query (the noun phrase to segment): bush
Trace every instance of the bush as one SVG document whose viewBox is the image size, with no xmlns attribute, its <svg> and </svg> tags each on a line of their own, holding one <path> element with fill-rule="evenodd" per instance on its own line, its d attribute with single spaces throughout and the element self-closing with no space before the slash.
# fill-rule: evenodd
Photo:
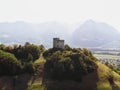
<svg viewBox="0 0 120 90">
<path fill-rule="evenodd" d="M 34 69 L 33 62 L 39 58 L 41 53 L 43 53 L 45 50 L 44 46 L 42 45 L 39 46 L 34 44 L 29 44 L 31 43 L 27 42 L 26 43 L 24 46 L 18 45 L 17 44 L 13 46 L 5 46 L 4 44 L 0 44 L 0 74 L 3 75 L 1 74 L 5 75 L 3 74 L 7 75 L 11 75 L 23 73 L 30 72 L 28 73 L 33 73 Z"/>
<path fill-rule="evenodd" d="M 0 75 L 12 75 L 17 74 L 21 72 L 21 64 L 13 54 L 8 53 L 1 50 L 0 51 Z"/>
<path fill-rule="evenodd" d="M 81 81 L 81 78 L 82 76 L 95 71 L 97 69 L 97 65 L 95 63 L 96 58 L 94 58 L 92 54 L 89 50 L 85 49 L 81 50 L 80 48 L 76 48 L 72 49 L 72 47 L 70 51 L 70 49 L 68 50 L 69 49 L 64 50 L 60 50 L 50 49 L 44 52 L 44 55 L 43 53 L 45 60 L 46 58 L 45 71 L 49 76 L 49 78 L 60 80 L 64 80 L 66 79 L 78 81 Z"/>
<path fill-rule="evenodd" d="M 33 73 L 34 71 L 34 69 L 33 62 L 31 61 L 27 62 L 24 64 L 23 72 L 24 72 L 27 73 L 25 72 L 29 73 Z"/>
<path fill-rule="evenodd" d="M 42 45 L 40 46 L 33 44 L 31 44 L 27 42 L 24 46 L 19 45 L 18 47 L 18 45 L 13 47 L 11 46 L 6 47 L 4 50 L 5 51 L 11 53 L 15 55 L 17 59 L 22 60 L 28 60 L 28 55 L 31 54 L 33 58 L 33 62 L 34 61 L 39 58 L 41 53 L 44 52 L 44 47 Z"/>
</svg>

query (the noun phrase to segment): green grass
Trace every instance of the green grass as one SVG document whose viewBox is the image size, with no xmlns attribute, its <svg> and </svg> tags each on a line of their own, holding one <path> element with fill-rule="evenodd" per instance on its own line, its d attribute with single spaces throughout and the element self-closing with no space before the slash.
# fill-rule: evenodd
<svg viewBox="0 0 120 90">
<path fill-rule="evenodd" d="M 115 84 L 120 88 L 120 75 L 119 75 L 103 64 L 99 63 L 101 62 L 96 62 L 96 63 L 98 66 L 98 72 L 99 80 L 97 84 L 97 89 L 100 90 L 112 90 L 112 88 L 108 80 L 108 77 L 112 74 Z"/>
<path fill-rule="evenodd" d="M 97 84 L 97 89 L 100 90 L 112 90 L 110 85 L 107 79 L 107 78 L 109 74 L 108 70 L 109 72 L 110 70 L 110 69 L 104 65 L 99 62 L 97 62 L 98 68 L 98 72 L 99 80 Z"/>
<path fill-rule="evenodd" d="M 100 82 L 98 83 L 97 84 L 97 89 L 100 90 L 112 90 L 112 89 L 109 83 L 105 82 L 106 83 Z"/>
<path fill-rule="evenodd" d="M 119 75 L 103 64 L 98 61 L 96 63 L 98 67 L 97 72 L 99 80 L 98 81 L 96 84 L 97 86 L 97 90 L 112 90 L 112 86 L 110 84 L 108 80 L 109 75 L 111 75 L 112 74 L 114 79 L 115 85 L 117 85 L 120 89 L 120 75 Z M 42 77 L 37 77 L 34 79 L 32 75 L 31 78 L 29 75 L 23 75 L 20 77 L 24 80 L 28 77 L 30 77 L 30 79 L 29 79 L 27 83 L 28 87 L 27 90 L 44 90 L 45 88 L 46 87 L 42 86 Z M 43 66 L 41 65 L 44 65 L 45 61 L 43 57 L 39 58 L 38 60 L 36 60 L 34 64 L 40 64 L 42 68 Z M 21 87 L 21 85 L 22 84 L 18 83 L 17 82 L 18 86 L 17 88 Z M 54 87 L 57 88 L 61 87 L 61 84 L 59 87 L 55 87 L 58 85 L 56 83 Z M 4 90 L 4 86 L 3 89 L 1 90 Z M 55 89 L 58 90 L 60 89 Z M 69 83 L 68 85 L 70 85 Z M 118 90 L 120 90 L 119 88 Z"/>
<path fill-rule="evenodd" d="M 45 87 L 42 85 L 42 77 L 38 76 L 40 77 L 36 77 L 33 83 L 31 78 L 30 82 L 29 80 L 28 86 L 29 86 L 28 90 L 44 90 Z M 39 64 L 40 65 L 40 69 L 38 70 L 42 70 L 42 68 L 43 68 L 46 61 L 41 54 L 41 57 L 34 62 L 34 65 L 38 65 Z"/>
<path fill-rule="evenodd" d="M 41 57 L 34 62 L 34 64 L 41 63 L 42 62 L 46 62 L 46 61 L 43 57 L 42 55 Z"/>
<path fill-rule="evenodd" d="M 44 86 L 40 85 L 40 83 L 38 83 L 34 82 L 28 89 L 29 90 L 44 90 Z"/>
</svg>

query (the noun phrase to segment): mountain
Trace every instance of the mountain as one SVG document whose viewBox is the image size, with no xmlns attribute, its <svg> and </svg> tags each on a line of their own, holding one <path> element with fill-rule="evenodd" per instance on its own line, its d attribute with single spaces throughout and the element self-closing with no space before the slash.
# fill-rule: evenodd
<svg viewBox="0 0 120 90">
<path fill-rule="evenodd" d="M 66 31 L 68 30 L 67 27 L 60 23 L 54 22 L 49 22 L 37 24 L 35 24 L 24 22 L 18 21 L 20 22 L 10 23 L 0 23 L 0 41 L 1 43 L 10 44 L 18 43 L 23 44 L 28 41 L 29 42 L 39 44 L 43 44 L 47 47 L 49 47 L 53 44 L 51 44 L 52 42 L 52 38 L 55 37 L 59 37 L 65 39 L 67 41 L 69 41 L 68 37 L 69 35 L 70 34 Z"/>
<path fill-rule="evenodd" d="M 36 24 L 19 21 L 17 22 L 11 23 L 5 22 L 7 23 L 0 23 L 0 43 L 9 44 L 16 44 L 16 43 L 20 44 L 24 44 L 25 42 L 29 42 L 37 44 L 42 44 L 46 47 L 52 47 L 52 38 L 55 37 L 60 37 L 60 38 L 65 40 L 65 43 L 71 45 L 71 46 L 84 47 L 112 47 L 110 46 L 118 47 L 119 45 L 120 37 L 120 33 L 113 27 L 105 23 L 98 23 L 92 20 L 88 20 L 77 28 L 74 32 L 70 33 L 71 29 L 70 31 L 71 28 L 63 24 L 56 22 L 48 22 Z"/>
<path fill-rule="evenodd" d="M 114 41 L 109 43 L 108 43 L 101 46 L 101 47 L 106 48 L 120 48 L 120 41 Z"/>
<path fill-rule="evenodd" d="M 113 27 L 105 23 L 98 23 L 92 20 L 88 20 L 75 30 L 72 35 L 72 41 L 76 46 L 87 47 L 100 47 L 104 45 L 108 45 L 106 44 L 110 43 L 117 41 L 120 41 L 120 32 L 118 31 Z"/>
</svg>

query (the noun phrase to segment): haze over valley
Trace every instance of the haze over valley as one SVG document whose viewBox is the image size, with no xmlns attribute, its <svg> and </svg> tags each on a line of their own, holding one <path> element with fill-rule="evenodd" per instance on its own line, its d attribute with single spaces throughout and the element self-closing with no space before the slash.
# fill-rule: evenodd
<svg viewBox="0 0 120 90">
<path fill-rule="evenodd" d="M 0 90 L 120 90 L 120 14 L 119 10 L 120 6 L 120 0 L 0 0 Z"/>
<path fill-rule="evenodd" d="M 53 47 L 51 46 L 52 40 L 52 38 L 57 37 L 63 38 L 66 42 L 66 44 L 68 44 L 72 46 L 81 47 L 96 47 L 113 48 L 119 48 L 120 46 L 120 32 L 117 30 L 112 26 L 106 23 L 93 21 L 94 20 L 88 20 L 73 28 L 73 30 L 68 30 L 71 28 L 67 26 L 67 25 L 56 22 L 49 22 L 37 24 L 30 23 L 24 22 L 6 23 L 0 23 L 0 42 L 6 44 L 24 44 L 26 41 L 29 42 L 37 44 L 42 44 L 46 46 L 44 47 Z"/>
</svg>

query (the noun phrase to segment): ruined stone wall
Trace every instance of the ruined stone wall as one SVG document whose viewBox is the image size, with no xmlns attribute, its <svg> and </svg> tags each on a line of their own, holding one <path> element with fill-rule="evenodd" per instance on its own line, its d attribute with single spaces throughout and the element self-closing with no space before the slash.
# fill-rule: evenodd
<svg viewBox="0 0 120 90">
<path fill-rule="evenodd" d="M 64 40 L 60 40 L 59 38 L 53 38 L 53 48 L 59 48 L 64 49 Z"/>
</svg>

